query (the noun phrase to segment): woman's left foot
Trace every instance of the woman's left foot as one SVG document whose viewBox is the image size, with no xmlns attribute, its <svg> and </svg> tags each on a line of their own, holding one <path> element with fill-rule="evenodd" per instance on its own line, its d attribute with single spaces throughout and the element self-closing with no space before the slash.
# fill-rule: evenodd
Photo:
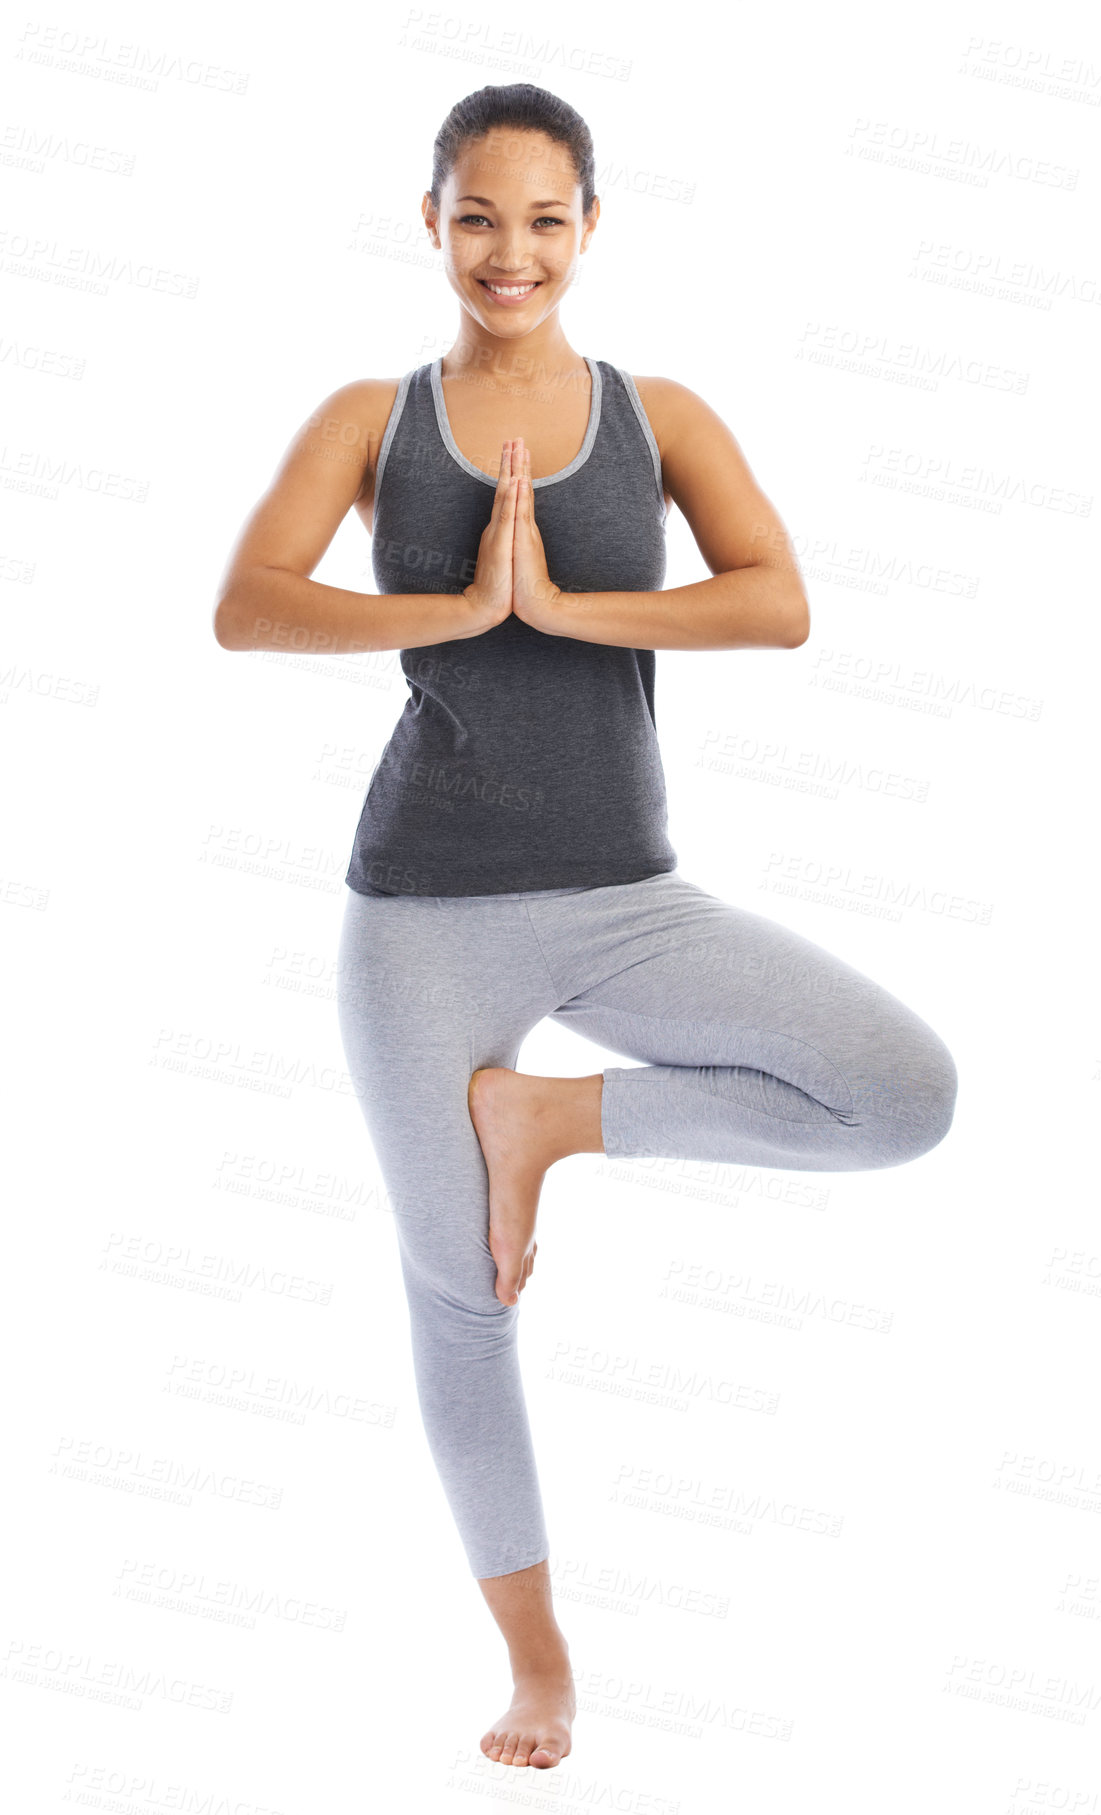
<svg viewBox="0 0 1101 1815">
<path fill-rule="evenodd" d="M 535 1228 L 541 1184 L 549 1166 L 570 1151 L 564 1119 L 564 1086 L 575 1081 L 521 1074 L 505 1066 L 475 1069 L 468 1086 L 468 1104 L 489 1174 L 489 1246 L 497 1267 L 496 1295 L 506 1306 L 515 1303 L 533 1267 L 537 1246 Z"/>
</svg>

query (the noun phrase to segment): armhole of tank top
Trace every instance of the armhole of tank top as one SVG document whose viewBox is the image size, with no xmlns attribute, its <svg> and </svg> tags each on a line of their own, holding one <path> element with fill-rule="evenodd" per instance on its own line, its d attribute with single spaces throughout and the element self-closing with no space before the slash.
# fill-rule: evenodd
<svg viewBox="0 0 1101 1815">
<path fill-rule="evenodd" d="M 633 377 L 630 373 L 620 368 L 616 368 L 638 419 L 649 448 L 654 472 L 663 524 L 667 516 L 662 479 L 660 454 L 655 437 Z"/>
<path fill-rule="evenodd" d="M 372 509 L 372 520 L 376 521 L 382 481 L 389 453 L 404 406 L 414 371 L 412 369 L 401 377 L 382 440 L 376 465 Z"/>
</svg>

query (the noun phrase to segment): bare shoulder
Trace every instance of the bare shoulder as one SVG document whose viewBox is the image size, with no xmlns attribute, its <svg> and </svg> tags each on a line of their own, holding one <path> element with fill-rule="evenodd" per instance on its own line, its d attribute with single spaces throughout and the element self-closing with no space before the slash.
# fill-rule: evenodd
<svg viewBox="0 0 1101 1815">
<path fill-rule="evenodd" d="M 640 376 L 631 374 L 652 427 L 662 458 L 686 434 L 725 425 L 719 415 L 700 394 L 675 379 L 658 376 Z"/>
<path fill-rule="evenodd" d="M 400 385 L 399 378 L 358 378 L 338 387 L 319 403 L 303 427 L 320 452 L 327 448 L 349 452 L 354 449 L 362 457 L 363 481 L 357 503 L 371 497 L 379 451 Z"/>
<path fill-rule="evenodd" d="M 393 377 L 360 377 L 342 386 L 331 394 L 331 401 L 339 408 L 345 408 L 356 413 L 365 420 L 376 420 L 381 413 L 383 425 L 395 400 L 401 379 Z"/>
<path fill-rule="evenodd" d="M 374 484 L 380 446 L 401 380 L 357 379 L 332 390 L 299 422 L 267 486 L 249 514 L 230 555 L 220 587 L 224 596 L 239 574 L 254 566 L 277 566 L 310 577 L 324 555 L 346 514 L 354 506 L 368 530 L 372 528 Z"/>
<path fill-rule="evenodd" d="M 752 565 L 770 565 L 784 568 L 800 581 L 793 548 L 778 511 L 759 483 L 744 450 L 725 418 L 700 394 L 681 382 L 665 377 L 635 377 L 635 383 L 660 451 L 663 488 L 687 519 L 701 553 L 713 574 Z"/>
</svg>

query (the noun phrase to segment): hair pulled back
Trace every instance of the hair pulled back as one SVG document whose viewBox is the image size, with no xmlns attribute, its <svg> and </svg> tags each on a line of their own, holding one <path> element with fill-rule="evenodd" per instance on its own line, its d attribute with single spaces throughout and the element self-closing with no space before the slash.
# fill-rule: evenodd
<svg viewBox="0 0 1101 1815">
<path fill-rule="evenodd" d="M 454 104 L 434 140 L 432 178 L 429 194 L 434 208 L 439 209 L 443 186 L 463 148 L 471 141 L 480 139 L 493 130 L 500 127 L 543 132 L 553 141 L 567 147 L 582 189 L 582 212 L 587 215 L 595 197 L 595 162 L 591 134 L 584 120 L 569 103 L 550 92 L 526 82 L 506 85 L 487 85 Z"/>
</svg>

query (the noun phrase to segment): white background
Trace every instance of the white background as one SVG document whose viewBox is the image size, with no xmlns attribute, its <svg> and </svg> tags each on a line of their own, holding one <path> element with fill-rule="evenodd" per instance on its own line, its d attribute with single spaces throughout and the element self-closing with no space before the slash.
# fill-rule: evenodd
<svg viewBox="0 0 1101 1815">
<path fill-rule="evenodd" d="M 7 1135 L 4 1764 L 13 1811 L 229 1809 L 247 1815 L 531 1805 L 566 1810 L 1000 1814 L 1101 1807 L 1097 1210 L 1093 703 L 1097 564 L 1098 32 L 1086 7 L 739 8 L 716 27 L 594 4 L 516 11 L 422 14 L 322 3 L 303 9 L 106 6 L 13 16 L 4 29 L 2 720 L 8 734 L 2 867 Z M 575 350 L 692 386 L 725 418 L 792 535 L 812 601 L 811 639 L 797 650 L 659 654 L 657 713 L 680 871 L 724 898 L 772 915 L 882 981 L 943 1034 L 961 1075 L 949 1138 L 910 1167 L 850 1176 L 574 1156 L 548 1175 L 520 1339 L 557 1589 L 581 1699 L 572 1755 L 553 1773 L 489 1765 L 476 1742 L 509 1699 L 503 1646 L 465 1561 L 420 1430 L 393 1222 L 341 1052 L 332 986 L 346 866 L 365 783 L 406 696 L 396 652 L 334 661 L 224 652 L 211 634 L 214 589 L 231 543 L 301 421 L 339 384 L 402 373 L 450 347 L 459 309 L 419 217 L 436 129 L 461 95 L 517 79 L 563 94 L 592 127 L 603 214 L 564 323 Z M 545 1023 L 524 1044 L 520 1069 L 567 1074 L 621 1062 Z M 370 592 L 370 542 L 352 514 L 315 577 Z M 670 513 L 668 585 L 707 577 L 683 516 Z M 724 1284 L 710 1300 L 662 1293 L 697 1269 Z M 797 779 L 842 772 L 817 794 Z"/>
</svg>

